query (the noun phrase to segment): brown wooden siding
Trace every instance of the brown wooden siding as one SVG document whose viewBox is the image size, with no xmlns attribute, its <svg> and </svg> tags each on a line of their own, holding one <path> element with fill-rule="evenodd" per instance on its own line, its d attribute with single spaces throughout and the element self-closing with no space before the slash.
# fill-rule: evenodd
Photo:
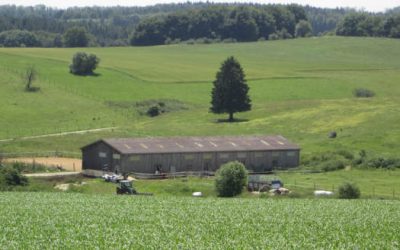
<svg viewBox="0 0 400 250">
<path fill-rule="evenodd" d="M 164 153 L 142 154 L 121 154 L 119 159 L 114 159 L 112 154 L 120 154 L 105 142 L 99 142 L 83 149 L 83 169 L 103 170 L 106 166 L 112 172 L 156 173 L 157 168 L 163 172 L 171 172 L 173 169 L 175 172 L 196 171 L 210 171 L 215 172 L 222 164 L 236 160 L 241 162 L 247 167 L 249 171 L 256 172 L 262 172 L 271 170 L 277 168 L 290 168 L 299 166 L 299 150 L 250 151 L 220 152 L 179 153 Z M 99 152 L 106 153 L 106 157 L 100 157 Z"/>
</svg>

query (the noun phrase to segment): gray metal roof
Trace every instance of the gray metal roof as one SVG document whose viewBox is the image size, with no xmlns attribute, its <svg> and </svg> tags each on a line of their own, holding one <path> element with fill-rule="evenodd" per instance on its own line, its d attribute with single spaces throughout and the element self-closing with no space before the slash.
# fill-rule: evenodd
<svg viewBox="0 0 400 250">
<path fill-rule="evenodd" d="M 285 138 L 279 135 L 277 136 L 232 136 L 210 137 L 168 137 L 140 138 L 105 139 L 101 140 L 123 154 L 165 153 L 196 152 L 213 152 L 217 151 L 221 152 L 240 151 L 256 151 L 279 150 L 300 150 L 299 146 L 290 142 Z M 83 149 L 89 146 L 94 144 L 91 144 L 83 148 Z"/>
</svg>

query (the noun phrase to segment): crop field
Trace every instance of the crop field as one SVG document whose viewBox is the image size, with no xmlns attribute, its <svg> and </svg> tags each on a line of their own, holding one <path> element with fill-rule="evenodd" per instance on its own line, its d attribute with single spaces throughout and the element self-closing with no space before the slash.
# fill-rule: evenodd
<svg viewBox="0 0 400 250">
<path fill-rule="evenodd" d="M 247 248 L 280 249 L 394 249 L 400 248 L 400 237 L 398 233 L 400 226 L 400 205 L 398 201 L 361 200 L 353 201 L 323 199 L 319 200 L 263 199 L 214 199 L 138 197 L 104 195 L 100 196 L 76 194 L 29 193 L 0 193 L 0 244 L 3 249 L 104 249 L 139 249 L 143 248 L 172 249 L 243 249 Z"/>
<path fill-rule="evenodd" d="M 303 154 L 330 150 L 343 149 L 356 152 L 364 148 L 371 154 L 395 156 L 400 146 L 400 86 L 400 43 L 394 39 L 323 37 L 317 38 L 231 44 L 193 45 L 178 45 L 145 47 L 49 49 L 41 48 L 0 48 L 0 112 L 4 118 L 0 120 L 0 152 L 78 151 L 80 147 L 101 137 L 205 135 L 280 134 L 301 145 Z M 229 123 L 217 121 L 227 116 L 209 113 L 210 94 L 213 80 L 221 62 L 231 55 L 237 57 L 244 69 L 248 79 L 253 107 L 252 111 L 235 115 L 241 122 Z M 77 51 L 94 52 L 101 60 L 97 76 L 74 76 L 68 73 L 68 69 L 72 56 Z M 138 114 L 137 103 L 160 99 L 170 106 L 172 112 L 153 118 Z M 34 65 L 40 74 L 34 85 L 40 87 L 40 91 L 35 93 L 25 93 L 21 74 L 28 65 Z M 29 139 L 20 139 L 24 137 L 72 131 L 112 127 L 116 129 L 85 134 Z M 373 99 L 353 98 L 352 91 L 359 87 L 367 88 L 377 93 Z M 333 130 L 338 132 L 338 138 L 330 141 L 326 135 Z M 1 141 L 3 139 L 14 139 L 10 141 Z"/>
</svg>

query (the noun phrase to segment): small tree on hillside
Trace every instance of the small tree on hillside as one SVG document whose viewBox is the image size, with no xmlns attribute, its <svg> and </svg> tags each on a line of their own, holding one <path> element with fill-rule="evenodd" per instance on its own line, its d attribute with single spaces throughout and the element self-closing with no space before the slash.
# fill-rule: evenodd
<svg viewBox="0 0 400 250">
<path fill-rule="evenodd" d="M 38 74 L 34 66 L 29 66 L 26 70 L 24 74 L 23 73 L 23 78 L 25 82 L 25 90 L 31 92 L 33 92 L 39 90 L 39 88 L 37 87 L 33 87 L 33 83 L 36 79 Z"/>
<path fill-rule="evenodd" d="M 93 72 L 99 64 L 100 60 L 96 55 L 92 54 L 87 54 L 83 52 L 78 52 L 73 56 L 72 63 L 70 66 L 70 73 L 78 75 L 88 75 L 93 74 Z"/>
<path fill-rule="evenodd" d="M 225 113 L 229 113 L 229 121 L 231 122 L 234 120 L 233 115 L 236 112 L 240 112 L 247 111 L 251 109 L 251 101 L 248 95 L 249 88 L 246 82 L 244 72 L 241 66 L 237 60 L 233 57 L 228 57 L 222 64 L 220 70 L 216 75 L 216 79 L 213 83 L 214 87 L 212 90 L 212 96 L 211 105 L 210 111 L 217 114 Z"/>
<path fill-rule="evenodd" d="M 247 185 L 248 172 L 243 164 L 237 161 L 231 162 L 225 164 L 220 167 L 216 173 L 216 178 L 215 183 L 218 196 L 225 197 L 232 197 L 238 195 L 243 191 L 243 187 Z"/>
</svg>

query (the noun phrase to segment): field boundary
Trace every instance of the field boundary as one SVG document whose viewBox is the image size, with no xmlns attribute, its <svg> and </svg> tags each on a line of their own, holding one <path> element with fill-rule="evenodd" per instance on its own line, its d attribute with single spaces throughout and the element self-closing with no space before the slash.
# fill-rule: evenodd
<svg viewBox="0 0 400 250">
<path fill-rule="evenodd" d="M 108 127 L 106 128 L 100 128 L 83 130 L 73 131 L 56 133 L 40 135 L 30 136 L 28 136 L 16 138 L 0 139 L 0 142 L 7 142 L 17 140 L 24 140 L 41 138 L 50 137 L 62 136 L 66 135 L 77 134 L 81 134 L 93 132 L 97 132 L 111 130 L 117 129 L 119 127 Z"/>
<path fill-rule="evenodd" d="M 48 157 L 69 158 L 73 158 L 80 159 L 81 157 L 81 153 L 76 152 L 64 151 L 45 151 L 41 152 L 26 152 L 6 153 L 0 153 L 0 158 L 6 159 L 9 158 L 19 158 L 23 157 L 27 158 Z"/>
</svg>

